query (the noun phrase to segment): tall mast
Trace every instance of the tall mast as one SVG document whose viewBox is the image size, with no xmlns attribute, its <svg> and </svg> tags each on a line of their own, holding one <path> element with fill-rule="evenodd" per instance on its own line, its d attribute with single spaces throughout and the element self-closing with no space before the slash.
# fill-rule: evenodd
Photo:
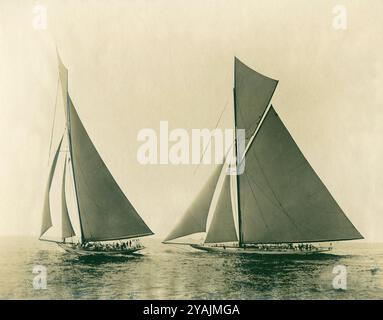
<svg viewBox="0 0 383 320">
<path fill-rule="evenodd" d="M 236 108 L 236 68 L 235 66 L 236 64 L 234 59 L 234 86 L 233 90 L 234 106 L 234 141 L 235 145 L 236 169 L 236 179 L 237 201 L 238 223 L 238 235 L 239 247 L 242 247 L 243 245 L 242 226 L 242 222 L 240 208 L 240 193 L 239 189 L 238 172 L 238 162 L 243 160 L 239 158 L 238 151 L 237 130 Z"/>
<path fill-rule="evenodd" d="M 74 183 L 75 195 L 78 212 L 79 216 L 80 232 L 80 242 L 83 243 L 83 230 L 79 204 L 77 187 L 75 174 L 74 167 L 74 161 L 71 136 L 70 114 L 69 100 L 70 98 L 68 92 L 68 85 L 67 83 L 66 101 L 67 127 L 68 144 L 70 156 L 72 172 Z"/>
</svg>

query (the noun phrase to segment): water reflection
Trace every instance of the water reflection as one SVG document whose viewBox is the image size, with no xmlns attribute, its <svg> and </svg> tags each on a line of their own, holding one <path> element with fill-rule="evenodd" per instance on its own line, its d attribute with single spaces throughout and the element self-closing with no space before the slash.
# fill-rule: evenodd
<svg viewBox="0 0 383 320">
<path fill-rule="evenodd" d="M 237 284 L 241 290 L 244 298 L 272 298 L 281 297 L 288 298 L 295 297 L 295 294 L 291 292 L 302 284 L 308 283 L 315 288 L 315 280 L 320 279 L 323 272 L 329 270 L 333 265 L 338 264 L 340 257 L 335 255 L 312 256 L 308 257 L 287 256 L 283 257 L 271 256 L 246 256 L 242 255 L 234 258 L 235 268 L 241 276 Z"/>
<path fill-rule="evenodd" d="M 142 255 L 114 257 L 101 256 L 81 257 L 72 256 L 51 244 L 40 243 L 36 241 L 13 243 L 9 247 L 2 243 L 0 280 L 2 284 L 0 288 L 0 296 L 5 298 L 60 299 L 292 299 L 342 299 L 347 297 L 364 296 L 382 297 L 383 270 L 382 247 L 368 247 L 361 249 L 350 247 L 342 255 L 330 254 L 318 256 L 286 256 L 282 257 L 241 254 L 208 253 L 185 247 L 170 247 L 155 241 L 150 242 Z M 348 275 L 348 290 L 343 292 L 335 291 L 332 286 L 334 265 L 347 265 Z M 32 268 L 38 264 L 47 267 L 47 290 L 33 290 L 32 285 Z"/>
</svg>

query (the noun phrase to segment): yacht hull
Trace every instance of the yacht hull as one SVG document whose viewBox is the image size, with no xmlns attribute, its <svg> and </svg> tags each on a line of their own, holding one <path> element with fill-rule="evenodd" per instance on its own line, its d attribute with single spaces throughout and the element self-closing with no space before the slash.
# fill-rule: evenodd
<svg viewBox="0 0 383 320">
<path fill-rule="evenodd" d="M 88 250 L 83 248 L 80 248 L 73 244 L 65 243 L 58 243 L 58 246 L 67 252 L 73 254 L 80 256 L 124 256 L 131 255 L 145 248 L 144 247 L 136 248 L 138 247 L 132 248 L 128 248 L 123 250 L 105 251 Z"/>
<path fill-rule="evenodd" d="M 191 244 L 191 247 L 200 250 L 208 252 L 214 252 L 234 254 L 246 254 L 270 256 L 271 255 L 281 255 L 286 256 L 284 255 L 294 256 L 299 255 L 299 256 L 303 255 L 308 256 L 306 255 L 311 255 L 326 254 L 333 249 L 330 247 L 325 247 L 317 248 L 313 250 L 304 250 L 282 249 L 262 250 L 255 248 L 247 247 L 245 248 L 241 247 L 219 246 L 215 246 L 217 247 L 203 245 Z"/>
</svg>

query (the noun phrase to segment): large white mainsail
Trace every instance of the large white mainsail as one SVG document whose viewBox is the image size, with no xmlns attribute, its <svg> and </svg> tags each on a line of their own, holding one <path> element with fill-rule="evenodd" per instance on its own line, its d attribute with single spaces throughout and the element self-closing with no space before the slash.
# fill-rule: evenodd
<svg viewBox="0 0 383 320">
<path fill-rule="evenodd" d="M 143 236 L 152 235 L 153 233 L 138 214 L 133 206 L 122 191 L 107 168 L 88 135 L 74 107 L 70 95 L 67 96 L 70 122 L 70 128 L 72 159 L 72 163 L 75 179 L 75 183 L 77 191 L 77 199 L 79 207 L 79 213 L 81 218 L 82 236 L 85 241 L 95 241 L 123 239 Z"/>
<path fill-rule="evenodd" d="M 260 80 L 256 72 L 246 67 L 236 59 L 235 74 L 235 94 L 236 128 L 252 128 L 240 119 L 249 119 L 256 123 L 255 130 L 250 130 L 251 134 L 256 133 L 248 145 L 245 160 L 244 173 L 237 176 L 240 245 L 248 243 L 268 243 L 309 242 L 360 239 L 362 237 L 345 215 L 299 149 L 273 108 L 266 109 L 278 82 Z M 251 99 L 245 100 L 240 96 L 251 97 L 256 100 L 265 93 L 263 104 L 266 114 L 260 124 L 261 117 L 251 120 L 253 113 Z M 257 85 L 250 80 L 251 86 L 240 80 L 245 70 L 248 78 L 263 83 Z"/>
<path fill-rule="evenodd" d="M 256 136 L 246 154 L 246 164 L 244 173 L 239 176 L 240 203 L 239 203 L 242 220 L 243 243 L 270 243 L 311 242 L 362 239 L 361 235 L 348 219 L 303 155 L 272 106 L 268 112 L 258 131 Z"/>
</svg>

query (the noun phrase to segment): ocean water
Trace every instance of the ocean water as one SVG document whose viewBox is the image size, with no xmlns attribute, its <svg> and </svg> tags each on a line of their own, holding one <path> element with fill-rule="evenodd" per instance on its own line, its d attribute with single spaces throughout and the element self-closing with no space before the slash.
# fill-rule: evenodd
<svg viewBox="0 0 383 320">
<path fill-rule="evenodd" d="M 0 299 L 7 299 L 383 299 L 383 244 L 359 243 L 337 243 L 331 255 L 326 255 L 321 258 L 262 258 L 249 255 L 212 253 L 198 251 L 187 246 L 165 245 L 155 239 L 143 239 L 143 243 L 147 248 L 138 256 L 130 258 L 96 259 L 87 259 L 70 256 L 53 243 L 41 242 L 31 238 L 4 238 L 0 239 Z M 339 265 L 345 266 L 347 271 L 347 289 L 334 289 L 332 282 L 335 276 L 332 269 Z M 46 289 L 34 289 L 33 280 L 36 275 L 32 271 L 37 264 L 46 267 Z"/>
</svg>

